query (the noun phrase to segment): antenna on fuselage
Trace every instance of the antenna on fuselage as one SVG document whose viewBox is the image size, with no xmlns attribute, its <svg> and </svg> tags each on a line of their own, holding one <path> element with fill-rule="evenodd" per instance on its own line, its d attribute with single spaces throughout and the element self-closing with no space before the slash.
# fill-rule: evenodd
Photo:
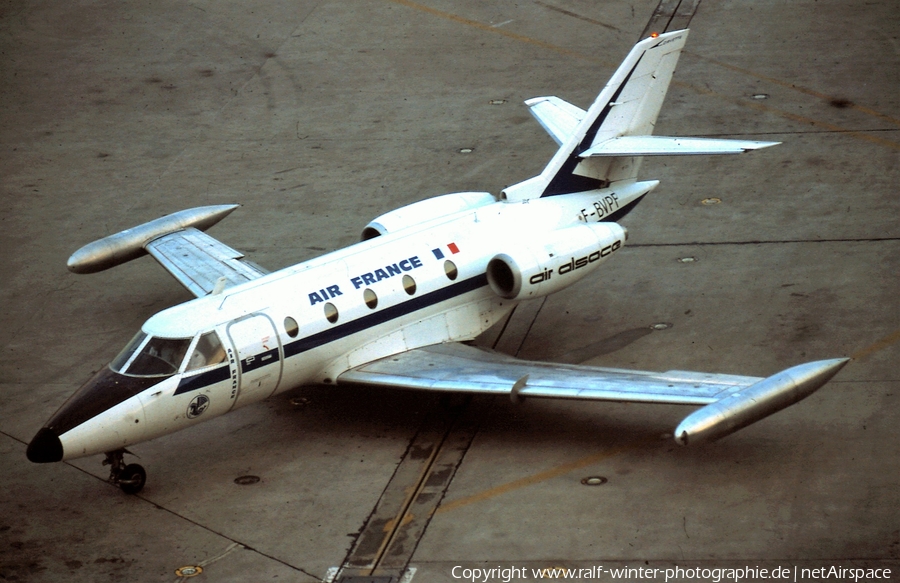
<svg viewBox="0 0 900 583">
<path fill-rule="evenodd" d="M 218 278 L 210 295 L 220 295 L 224 290 L 229 280 L 223 276 Z"/>
</svg>

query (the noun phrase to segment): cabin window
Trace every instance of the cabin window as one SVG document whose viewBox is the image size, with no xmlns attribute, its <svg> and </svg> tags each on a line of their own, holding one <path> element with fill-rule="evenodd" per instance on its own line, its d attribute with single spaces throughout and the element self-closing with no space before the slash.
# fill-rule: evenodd
<svg viewBox="0 0 900 583">
<path fill-rule="evenodd" d="M 402 281 L 404 289 L 408 295 L 413 295 L 416 291 L 416 282 L 412 277 L 408 275 L 403 275 Z"/>
<path fill-rule="evenodd" d="M 448 260 L 444 262 L 444 267 L 446 276 L 451 280 L 455 280 L 458 276 L 458 270 L 455 264 L 452 261 Z"/>
<path fill-rule="evenodd" d="M 297 322 L 294 318 L 290 317 L 286 317 L 284 320 L 284 329 L 288 336 L 292 338 L 296 338 L 299 332 L 299 327 Z"/>
<path fill-rule="evenodd" d="M 331 323 L 336 323 L 339 316 L 337 308 L 331 303 L 326 303 L 324 306 L 324 311 L 326 319 Z"/>
<path fill-rule="evenodd" d="M 376 309 L 378 302 L 377 296 L 373 290 L 366 288 L 363 294 L 364 300 L 366 304 L 370 309 Z"/>
<path fill-rule="evenodd" d="M 226 352 L 218 336 L 215 332 L 209 332 L 200 337 L 186 367 L 186 371 L 190 371 L 222 363 L 226 361 Z"/>
</svg>

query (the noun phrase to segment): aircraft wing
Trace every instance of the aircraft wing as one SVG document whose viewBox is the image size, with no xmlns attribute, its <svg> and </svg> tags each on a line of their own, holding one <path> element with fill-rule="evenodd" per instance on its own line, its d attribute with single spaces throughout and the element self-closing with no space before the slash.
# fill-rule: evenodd
<svg viewBox="0 0 900 583">
<path fill-rule="evenodd" d="M 244 259 L 242 254 L 203 232 L 239 207 L 233 204 L 207 206 L 183 210 L 108 236 L 88 244 L 76 251 L 68 260 L 68 269 L 76 273 L 93 273 L 104 270 L 149 253 L 171 274 L 195 296 L 200 297 L 266 275 L 267 271 L 255 264 Z"/>
<path fill-rule="evenodd" d="M 503 354 L 455 343 L 416 349 L 369 363 L 347 371 L 338 377 L 338 381 L 403 388 L 510 395 L 514 397 L 535 397 L 678 404 L 706 405 L 715 402 L 723 396 L 750 386 L 763 379 L 756 377 L 672 371 L 662 373 L 520 360 Z"/>
<path fill-rule="evenodd" d="M 261 277 L 268 272 L 253 263 L 243 260 L 244 255 L 207 234 L 193 227 L 185 229 L 156 238 L 145 245 L 146 251 L 186 288 L 198 298 L 213 292 L 218 284 L 219 290 Z"/>
<path fill-rule="evenodd" d="M 674 431 L 675 440 L 682 445 L 715 440 L 730 434 L 807 397 L 833 377 L 850 359 L 832 359 L 797 365 L 766 378 L 678 371 L 652 372 L 526 361 L 460 344 L 445 344 L 411 350 L 348 370 L 338 377 L 338 382 L 357 383 L 403 388 L 509 395 L 515 403 L 526 397 L 564 398 L 609 401 L 704 405 L 683 419 Z"/>
</svg>

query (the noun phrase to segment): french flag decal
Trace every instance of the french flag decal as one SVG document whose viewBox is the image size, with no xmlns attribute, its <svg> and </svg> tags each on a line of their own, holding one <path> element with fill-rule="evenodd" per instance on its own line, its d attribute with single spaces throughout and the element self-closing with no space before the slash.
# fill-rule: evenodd
<svg viewBox="0 0 900 583">
<path fill-rule="evenodd" d="M 458 247 L 453 241 L 442 248 L 436 248 L 432 250 L 433 255 L 434 253 L 435 258 L 439 260 L 445 257 L 444 249 L 448 250 L 452 254 L 456 254 L 460 252 Z"/>
</svg>

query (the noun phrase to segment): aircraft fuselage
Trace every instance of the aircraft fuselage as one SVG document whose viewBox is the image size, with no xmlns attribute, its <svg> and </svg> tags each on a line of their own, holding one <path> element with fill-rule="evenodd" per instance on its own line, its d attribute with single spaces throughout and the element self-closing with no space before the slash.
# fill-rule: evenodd
<svg viewBox="0 0 900 583">
<path fill-rule="evenodd" d="M 28 452 L 34 461 L 57 461 L 121 449 L 132 444 L 167 434 L 303 384 L 335 383 L 340 373 L 368 362 L 422 346 L 473 339 L 501 319 L 521 300 L 540 296 L 574 283 L 625 243 L 625 229 L 610 221 L 657 185 L 656 181 L 626 184 L 616 188 L 520 202 L 495 202 L 485 193 L 479 206 L 427 220 L 287 268 L 217 294 L 191 300 L 153 315 L 144 325 L 131 354 L 123 354 L 74 394 L 49 422 Z M 489 262 L 522 249 L 535 258 L 534 265 L 523 269 L 518 290 L 505 293 L 488 280 Z M 212 364 L 194 363 L 205 337 L 220 340 L 222 352 Z M 170 358 L 171 371 L 145 367 L 136 375 L 131 374 L 139 359 Z M 426 207 L 437 198 L 416 203 Z"/>
</svg>

